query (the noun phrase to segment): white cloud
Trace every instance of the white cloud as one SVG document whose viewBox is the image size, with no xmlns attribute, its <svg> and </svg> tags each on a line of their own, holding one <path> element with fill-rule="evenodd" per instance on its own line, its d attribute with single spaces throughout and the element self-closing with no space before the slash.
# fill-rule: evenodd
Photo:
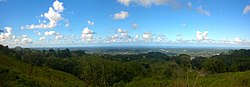
<svg viewBox="0 0 250 87">
<path fill-rule="evenodd" d="M 63 34 L 62 36 L 61 34 L 54 31 L 45 31 L 44 34 L 46 36 L 50 36 L 54 35 L 55 37 L 54 41 L 55 40 L 59 40 L 63 38 Z"/>
<path fill-rule="evenodd" d="M 135 42 L 139 41 L 140 37 L 139 39 L 139 35 L 135 35 L 134 39 L 134 43 Z"/>
<path fill-rule="evenodd" d="M 44 28 L 53 28 L 58 25 L 56 24 L 61 20 L 64 18 L 61 16 L 61 12 L 63 12 L 64 8 L 62 5 L 64 3 L 62 3 L 57 0 L 53 3 L 53 8 L 51 7 L 49 7 L 49 11 L 44 13 L 45 14 L 41 14 L 41 17 L 44 17 L 49 20 L 49 24 L 48 22 L 47 24 L 43 22 L 46 20 L 41 21 L 44 23 L 38 24 L 34 24 L 23 26 L 22 25 L 21 29 L 29 29 Z"/>
<path fill-rule="evenodd" d="M 136 4 L 140 6 L 147 7 L 149 7 L 153 5 L 161 5 L 168 4 L 174 7 L 179 7 L 179 3 L 176 2 L 176 0 L 117 0 L 118 2 L 126 6 L 128 6 L 132 3 Z"/>
<path fill-rule="evenodd" d="M 127 33 L 127 30 L 124 30 L 120 28 L 118 28 L 117 31 L 119 33 Z"/>
<path fill-rule="evenodd" d="M 155 37 L 156 42 L 165 42 L 167 39 L 165 35 L 157 35 L 156 39 Z"/>
<path fill-rule="evenodd" d="M 32 43 L 32 39 L 26 35 L 23 35 L 20 42 L 18 43 L 23 44 L 27 44 Z"/>
<path fill-rule="evenodd" d="M 87 27 L 83 29 L 82 32 L 82 36 L 81 34 L 82 40 L 83 41 L 89 41 L 87 42 L 92 41 L 93 41 L 93 36 L 94 32 Z"/>
<path fill-rule="evenodd" d="M 250 5 L 248 5 L 244 8 L 243 13 L 243 14 L 247 14 L 250 10 Z"/>
<path fill-rule="evenodd" d="M 148 32 L 144 32 L 142 36 L 142 39 L 146 41 L 151 41 L 152 39 L 152 33 Z"/>
<path fill-rule="evenodd" d="M 205 15 L 210 16 L 211 15 L 210 12 L 203 9 L 201 5 L 200 7 L 197 8 L 197 12 L 198 12 Z"/>
<path fill-rule="evenodd" d="M 124 31 L 120 28 L 118 28 L 117 31 L 118 33 L 122 33 Z"/>
<path fill-rule="evenodd" d="M 237 43 L 241 43 L 242 42 L 241 38 L 237 37 L 235 39 L 234 37 L 234 42 Z"/>
<path fill-rule="evenodd" d="M 69 20 L 65 20 L 65 27 L 69 27 L 70 25 L 70 24 Z"/>
<path fill-rule="evenodd" d="M 56 0 L 53 4 L 54 9 L 59 12 L 63 12 L 64 8 L 63 5 L 63 3 L 58 1 L 59 0 Z"/>
<path fill-rule="evenodd" d="M 0 44 L 11 46 L 13 46 L 19 44 L 24 45 L 28 43 L 32 43 L 32 39 L 30 38 L 26 35 L 22 35 L 22 37 L 17 37 L 14 35 L 12 35 L 12 28 L 10 27 L 5 27 L 4 29 L 6 30 L 5 34 L 4 32 L 0 34 Z"/>
<path fill-rule="evenodd" d="M 90 26 L 94 26 L 94 22 L 87 20 L 87 22 Z"/>
<path fill-rule="evenodd" d="M 41 32 L 37 32 L 37 35 L 41 35 Z"/>
<path fill-rule="evenodd" d="M 120 28 L 119 29 L 118 27 L 117 32 L 115 35 L 111 36 L 110 41 L 113 42 L 132 42 L 132 37 L 129 35 L 127 30 L 124 30 Z"/>
<path fill-rule="evenodd" d="M 126 6 L 129 6 L 132 0 L 119 0 L 117 1 Z"/>
<path fill-rule="evenodd" d="M 114 14 L 113 17 L 114 20 L 121 20 L 127 18 L 129 15 L 129 13 L 125 11 L 121 11 L 121 12 Z"/>
<path fill-rule="evenodd" d="M 50 36 L 55 34 L 57 32 L 53 31 L 45 31 L 44 35 L 46 36 Z"/>
<path fill-rule="evenodd" d="M 201 31 L 196 31 L 196 39 L 199 41 L 208 40 L 209 39 L 208 36 L 208 31 L 200 32 Z"/>
<path fill-rule="evenodd" d="M 126 40 L 130 39 L 132 37 L 129 36 L 127 31 L 120 33 L 121 39 Z"/>
<path fill-rule="evenodd" d="M 59 34 L 55 36 L 55 40 L 59 40 L 63 38 L 63 36 Z"/>
<path fill-rule="evenodd" d="M 7 33 L 11 33 L 12 32 L 12 28 L 10 27 L 6 27 L 3 29 L 6 29 Z"/>
<path fill-rule="evenodd" d="M 6 33 L 1 33 L 0 36 L 0 41 L 1 41 L 12 38 L 12 28 L 10 27 L 6 27 L 4 28 L 6 31 Z"/>
<path fill-rule="evenodd" d="M 69 27 L 70 25 L 71 24 L 67 23 L 66 22 L 65 27 Z"/>
<path fill-rule="evenodd" d="M 40 36 L 39 41 L 43 41 L 47 38 L 45 37 L 41 37 Z"/>
<path fill-rule="evenodd" d="M 25 45 L 29 44 L 33 42 L 32 40 L 33 39 L 27 36 L 28 35 L 17 36 L 13 35 L 12 32 L 12 27 L 5 27 L 4 29 L 7 31 L 0 34 L 0 44 L 7 45 L 12 47 L 18 45 Z"/>
<path fill-rule="evenodd" d="M 116 42 L 119 38 L 119 34 L 114 34 L 116 35 L 111 36 L 111 40 L 112 42 Z"/>
<path fill-rule="evenodd" d="M 34 31 L 36 35 L 40 36 L 41 34 L 42 33 L 38 31 Z"/>
<path fill-rule="evenodd" d="M 49 24 L 49 28 L 52 28 L 56 26 L 58 21 L 61 21 L 59 20 L 63 19 L 60 13 L 53 10 L 54 9 L 50 7 L 48 12 L 46 13 L 44 13 L 44 17 L 45 17 L 50 21 Z"/>
<path fill-rule="evenodd" d="M 132 26 L 133 29 L 136 29 L 140 26 L 136 23 L 133 23 Z"/>
</svg>

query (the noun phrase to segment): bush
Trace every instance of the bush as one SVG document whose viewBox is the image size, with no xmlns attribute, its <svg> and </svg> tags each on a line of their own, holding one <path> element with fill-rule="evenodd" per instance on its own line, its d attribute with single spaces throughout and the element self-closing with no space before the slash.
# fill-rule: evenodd
<svg viewBox="0 0 250 87">
<path fill-rule="evenodd" d="M 203 67 L 205 70 L 206 71 L 209 73 L 213 73 L 211 74 L 217 73 L 221 73 L 225 72 L 226 68 L 225 63 L 221 60 L 213 58 L 209 58 L 211 59 L 207 59 L 203 64 Z"/>
</svg>

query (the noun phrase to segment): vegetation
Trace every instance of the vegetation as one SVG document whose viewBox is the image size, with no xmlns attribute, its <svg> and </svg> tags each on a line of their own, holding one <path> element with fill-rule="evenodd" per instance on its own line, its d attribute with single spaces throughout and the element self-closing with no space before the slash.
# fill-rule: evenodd
<svg viewBox="0 0 250 87">
<path fill-rule="evenodd" d="M 184 54 L 176 56 L 168 56 L 167 54 L 156 52 L 152 52 L 140 54 L 126 55 L 116 55 L 86 54 L 84 50 L 70 51 L 69 49 L 61 50 L 56 50 L 52 49 L 46 50 L 34 50 L 26 48 L 17 47 L 9 50 L 8 46 L 4 46 L 0 45 L 0 87 L 11 87 L 15 86 L 40 87 L 38 86 L 46 87 L 50 86 L 55 87 L 79 87 L 77 86 L 86 87 L 97 87 L 95 86 L 106 87 L 110 86 L 119 87 L 187 87 L 191 86 L 192 87 L 250 87 L 250 50 L 234 50 L 209 58 L 201 57 L 197 57 L 191 60 L 191 56 Z"/>
</svg>

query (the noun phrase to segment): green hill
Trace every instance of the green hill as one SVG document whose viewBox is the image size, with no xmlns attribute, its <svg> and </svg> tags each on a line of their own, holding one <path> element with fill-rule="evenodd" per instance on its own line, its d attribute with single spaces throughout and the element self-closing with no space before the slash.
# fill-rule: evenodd
<svg viewBox="0 0 250 87">
<path fill-rule="evenodd" d="M 93 87 L 111 87 L 109 86 L 118 87 L 250 87 L 250 50 L 237 50 L 233 51 L 229 54 L 221 54 L 210 58 L 198 57 L 192 60 L 190 55 L 183 54 L 176 56 L 169 56 L 165 54 L 157 52 L 151 52 L 143 54 L 129 55 L 109 55 L 87 54 L 83 51 L 71 51 L 68 49 L 55 51 L 54 49 L 40 51 L 26 48 L 24 49 L 20 48 L 8 49 L 8 47 L 0 45 L 0 87 L 77 87 L 82 86 Z"/>
<path fill-rule="evenodd" d="M 31 68 L 31 66 L 27 64 L 17 60 L 11 57 L 7 56 L 2 52 L 0 50 L 0 77 L 4 77 L 2 78 L 0 78 L 0 87 L 3 86 L 30 86 L 28 87 L 35 86 L 42 86 L 46 87 L 50 86 L 55 87 L 60 87 L 79 86 L 83 86 L 83 82 L 73 75 L 71 74 L 56 70 L 46 67 L 37 67 L 35 66 L 31 75 L 28 75 L 28 73 Z"/>
<path fill-rule="evenodd" d="M 187 78 L 178 78 L 178 77 L 171 79 L 167 78 L 163 78 L 163 76 L 157 75 L 155 75 L 151 77 L 140 77 L 135 79 L 131 82 L 126 84 L 124 83 L 119 83 L 117 87 L 119 87 L 119 85 L 125 85 L 125 87 L 249 87 L 250 85 L 250 71 L 247 71 L 243 72 L 230 72 L 210 75 L 204 76 L 198 76 L 197 78 L 197 73 L 193 72 L 190 72 L 188 77 L 189 77 L 187 81 Z"/>
</svg>

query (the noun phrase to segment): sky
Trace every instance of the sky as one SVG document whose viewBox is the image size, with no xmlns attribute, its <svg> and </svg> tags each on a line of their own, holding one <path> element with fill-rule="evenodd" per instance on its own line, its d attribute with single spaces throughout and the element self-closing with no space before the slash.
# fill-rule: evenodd
<svg viewBox="0 0 250 87">
<path fill-rule="evenodd" d="M 26 47 L 60 47 L 91 46 L 152 46 L 192 46 L 221 47 L 250 47 L 250 0 L 0 0 L 0 44 L 7 45 L 11 47 L 19 46 Z"/>
</svg>

